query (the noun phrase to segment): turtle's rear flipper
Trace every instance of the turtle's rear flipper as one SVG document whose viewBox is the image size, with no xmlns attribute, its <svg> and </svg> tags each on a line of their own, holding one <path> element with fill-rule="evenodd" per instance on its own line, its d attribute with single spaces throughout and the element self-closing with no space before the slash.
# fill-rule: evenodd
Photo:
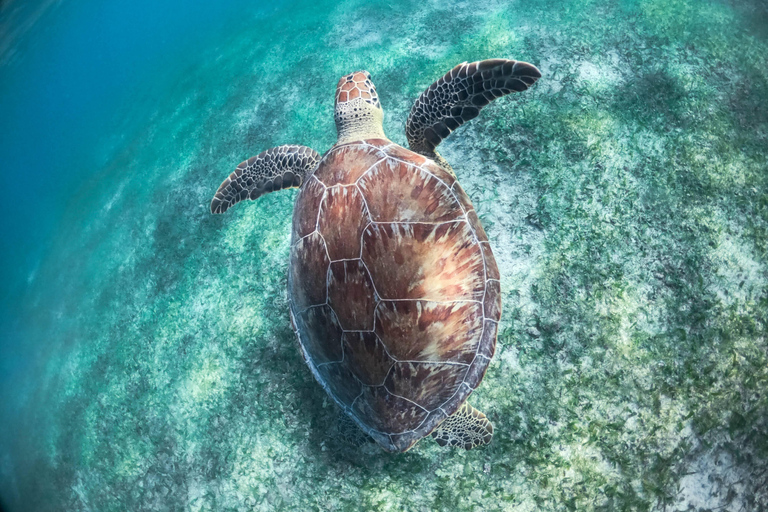
<svg viewBox="0 0 768 512">
<path fill-rule="evenodd" d="M 285 145 L 269 149 L 239 164 L 236 169 L 220 186 L 211 203 L 211 213 L 223 213 L 234 204 L 245 199 L 253 200 L 264 194 L 277 190 L 295 187 L 299 187 L 303 182 L 314 170 L 321 157 L 317 152 L 308 147 L 297 145 Z"/>
<path fill-rule="evenodd" d="M 338 437 L 346 444 L 355 448 L 358 448 L 368 443 L 374 442 L 372 438 L 362 431 L 348 415 L 344 413 L 339 413 L 337 420 L 337 425 Z"/>
<path fill-rule="evenodd" d="M 419 96 L 411 110 L 406 124 L 406 134 L 411 150 L 433 159 L 443 166 L 445 161 L 436 153 L 435 148 L 453 131 L 466 122 L 477 116 L 482 108 L 495 99 L 510 93 L 524 91 L 536 82 L 542 75 L 536 67 L 529 63 L 503 59 L 490 59 L 482 61 L 459 64 L 432 85 Z"/>
<path fill-rule="evenodd" d="M 440 446 L 459 446 L 468 450 L 491 442 L 493 435 L 493 426 L 484 414 L 465 402 L 459 410 L 442 422 L 432 434 Z"/>
</svg>

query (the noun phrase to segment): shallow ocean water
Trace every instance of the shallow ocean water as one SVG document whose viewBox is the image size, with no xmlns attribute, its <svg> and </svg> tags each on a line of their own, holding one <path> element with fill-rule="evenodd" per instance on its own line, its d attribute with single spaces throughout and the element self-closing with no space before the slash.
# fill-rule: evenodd
<svg viewBox="0 0 768 512">
<path fill-rule="evenodd" d="M 637 1 L 387 2 L 221 2 L 216 6 L 122 1 L 77 5 L 73 1 L 0 2 L 0 158 L 3 183 L 0 369 L 0 507 L 4 510 L 446 510 L 768 510 L 768 81 L 768 10 L 763 2 L 652 0 Z M 544 75 L 530 91 L 496 101 L 440 145 L 478 211 L 493 245 L 502 278 L 503 314 L 496 356 L 471 401 L 496 424 L 493 444 L 473 451 L 446 450 L 425 439 L 406 454 L 388 454 L 369 444 L 355 449 L 336 440 L 336 410 L 302 361 L 288 318 L 286 283 L 293 189 L 239 204 L 222 216 L 211 216 L 207 205 L 222 179 L 242 160 L 272 146 L 296 142 L 324 152 L 334 143 L 333 92 L 339 76 L 360 68 L 372 72 L 385 112 L 384 129 L 392 140 L 405 146 L 404 123 L 412 103 L 423 89 L 460 61 L 510 57 L 536 64 Z"/>
</svg>

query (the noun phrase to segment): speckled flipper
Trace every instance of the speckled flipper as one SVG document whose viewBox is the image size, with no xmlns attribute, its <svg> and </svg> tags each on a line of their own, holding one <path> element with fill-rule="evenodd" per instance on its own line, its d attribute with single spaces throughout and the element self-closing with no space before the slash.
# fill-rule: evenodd
<svg viewBox="0 0 768 512">
<path fill-rule="evenodd" d="M 215 214 L 224 212 L 234 204 L 245 199 L 253 200 L 264 194 L 277 190 L 300 186 L 306 177 L 313 172 L 321 157 L 317 152 L 308 147 L 297 145 L 285 145 L 269 149 L 239 164 L 236 169 L 219 187 L 211 203 L 211 212 Z"/>
<path fill-rule="evenodd" d="M 440 446 L 459 446 L 468 450 L 491 442 L 493 434 L 493 426 L 484 414 L 465 402 L 455 413 L 442 422 L 432 434 Z"/>
<path fill-rule="evenodd" d="M 434 159 L 442 165 L 445 161 L 436 153 L 435 148 L 453 131 L 466 122 L 477 116 L 482 108 L 495 99 L 510 93 L 523 91 L 530 87 L 541 75 L 538 69 L 530 63 L 503 59 L 491 59 L 477 62 L 459 64 L 432 85 L 419 96 L 411 110 L 406 126 L 406 134 L 411 150 Z"/>
<path fill-rule="evenodd" d="M 340 413 L 337 419 L 337 430 L 339 439 L 349 446 L 358 447 L 374 442 L 373 439 L 360 429 L 350 417 L 345 413 Z"/>
</svg>

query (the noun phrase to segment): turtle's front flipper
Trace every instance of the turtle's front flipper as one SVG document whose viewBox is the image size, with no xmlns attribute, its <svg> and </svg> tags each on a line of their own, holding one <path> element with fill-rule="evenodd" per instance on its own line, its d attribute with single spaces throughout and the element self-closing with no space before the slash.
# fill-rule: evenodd
<svg viewBox="0 0 768 512">
<path fill-rule="evenodd" d="M 440 446 L 459 446 L 468 450 L 491 442 L 493 435 L 493 426 L 484 414 L 465 402 L 455 413 L 442 422 L 432 434 Z"/>
<path fill-rule="evenodd" d="M 458 65 L 423 92 L 416 101 L 410 112 L 406 127 L 406 134 L 411 150 L 433 159 L 442 165 L 447 163 L 434 150 L 450 133 L 466 122 L 476 117 L 481 109 L 493 100 L 510 93 L 524 91 L 536 82 L 542 76 L 538 69 L 530 63 L 503 59 L 492 59 L 470 63 L 463 63 Z"/>
<path fill-rule="evenodd" d="M 211 212 L 215 214 L 224 212 L 234 204 L 245 199 L 253 200 L 264 194 L 277 190 L 300 186 L 306 177 L 312 173 L 321 157 L 317 152 L 308 147 L 297 145 L 285 145 L 269 149 L 239 164 L 236 169 L 219 187 L 211 203 Z"/>
</svg>

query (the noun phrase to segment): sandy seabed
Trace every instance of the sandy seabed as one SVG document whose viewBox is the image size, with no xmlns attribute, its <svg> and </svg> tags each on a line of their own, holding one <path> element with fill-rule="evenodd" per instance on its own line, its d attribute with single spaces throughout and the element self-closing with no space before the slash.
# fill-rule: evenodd
<svg viewBox="0 0 768 512">
<path fill-rule="evenodd" d="M 162 107 L 153 111 L 127 110 L 140 127 L 104 150 L 106 164 L 72 201 L 51 248 L 20 299 L 22 337 L 37 348 L 34 369 L 16 384 L 6 407 L 14 422 L 0 437 L 0 494 L 10 510 L 317 510 L 424 511 L 711 510 L 758 511 L 768 509 L 768 108 L 768 14 L 760 2 L 625 1 L 531 1 L 508 2 L 304 3 L 254 18 L 224 37 L 162 92 Z M 289 321 L 285 290 L 293 189 L 241 204 L 222 216 L 210 216 L 207 206 L 218 184 L 242 160 L 274 145 L 296 142 L 324 152 L 334 143 L 333 92 L 338 76 L 363 67 L 373 74 L 385 112 L 385 131 L 392 140 L 405 145 L 404 122 L 419 92 L 458 62 L 492 57 L 514 58 L 535 63 L 544 75 L 530 91 L 495 102 L 440 146 L 478 211 L 495 251 L 501 274 L 503 314 L 496 356 L 471 401 L 496 424 L 493 444 L 470 452 L 443 449 L 426 439 L 405 455 L 386 454 L 373 445 L 354 448 L 335 440 L 336 410 L 303 363 Z"/>
</svg>

